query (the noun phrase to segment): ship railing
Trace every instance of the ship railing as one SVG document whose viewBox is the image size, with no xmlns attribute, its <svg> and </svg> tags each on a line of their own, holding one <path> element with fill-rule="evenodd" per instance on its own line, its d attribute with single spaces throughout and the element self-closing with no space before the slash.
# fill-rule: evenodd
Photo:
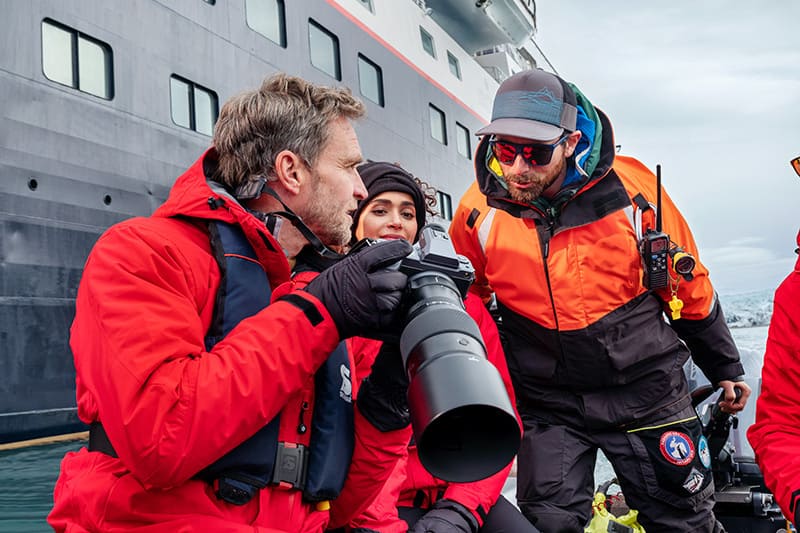
<svg viewBox="0 0 800 533">
<path fill-rule="evenodd" d="M 428 7 L 427 9 L 426 1 L 424 0 L 413 0 L 416 5 L 424 12 L 427 12 Z"/>
</svg>

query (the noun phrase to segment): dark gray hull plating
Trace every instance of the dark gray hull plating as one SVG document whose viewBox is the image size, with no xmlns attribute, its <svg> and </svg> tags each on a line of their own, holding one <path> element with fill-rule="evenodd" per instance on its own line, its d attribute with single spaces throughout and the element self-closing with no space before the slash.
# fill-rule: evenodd
<svg viewBox="0 0 800 533">
<path fill-rule="evenodd" d="M 173 181 L 208 145 L 211 138 L 174 125 L 170 117 L 169 79 L 174 73 L 216 91 L 221 103 L 241 89 L 257 86 L 265 76 L 280 69 L 323 84 L 346 84 L 358 95 L 357 54 L 362 53 L 383 68 L 386 107 L 368 104 L 368 118 L 357 127 L 366 158 L 396 160 L 452 196 L 454 204 L 468 185 L 473 163 L 456 152 L 453 134 L 447 147 L 430 137 L 428 103 L 446 112 L 450 133 L 456 121 L 473 131 L 482 125 L 478 119 L 324 0 L 286 1 L 287 48 L 279 47 L 246 26 L 244 0 L 222 1 L 213 6 L 199 0 L 130 0 L 124 3 L 101 0 L 44 0 L 4 3 L 0 26 L 0 254 L 0 443 L 81 430 L 75 407 L 75 374 L 68 341 L 76 294 L 84 261 L 99 235 L 110 225 L 133 216 L 148 215 L 165 198 Z M 105 100 L 47 80 L 41 69 L 41 22 L 47 17 L 107 43 L 113 49 L 115 97 Z M 340 38 L 343 81 L 337 82 L 309 63 L 307 28 L 309 16 Z"/>
</svg>

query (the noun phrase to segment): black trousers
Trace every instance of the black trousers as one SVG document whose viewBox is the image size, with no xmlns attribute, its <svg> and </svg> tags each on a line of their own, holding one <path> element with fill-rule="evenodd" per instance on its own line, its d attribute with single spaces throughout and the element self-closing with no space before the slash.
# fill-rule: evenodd
<svg viewBox="0 0 800 533">
<path fill-rule="evenodd" d="M 544 533 L 581 533 L 590 517 L 595 483 L 593 479 L 597 450 L 601 448 L 612 465 L 629 507 L 639 511 L 638 520 L 648 533 L 716 533 L 723 530 L 713 514 L 714 489 L 707 444 L 702 436 L 700 423 L 692 407 L 662 420 L 656 419 L 631 430 L 589 431 L 564 425 L 545 424 L 521 412 L 525 434 L 518 456 L 517 483 L 517 501 L 522 512 Z"/>
<path fill-rule="evenodd" d="M 539 533 L 539 530 L 534 527 L 521 513 L 516 507 L 501 495 L 495 504 L 489 511 L 483 526 L 479 530 L 480 533 Z M 410 527 L 426 513 L 427 509 L 412 507 L 399 507 L 398 511 L 400 518 L 406 521 Z"/>
</svg>

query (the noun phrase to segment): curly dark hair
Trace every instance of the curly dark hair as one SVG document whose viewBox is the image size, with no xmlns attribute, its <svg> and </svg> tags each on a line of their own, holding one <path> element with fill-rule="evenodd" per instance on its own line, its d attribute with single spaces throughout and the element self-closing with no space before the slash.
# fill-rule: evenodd
<svg viewBox="0 0 800 533">
<path fill-rule="evenodd" d="M 438 202 L 436 196 L 437 189 L 426 182 L 409 171 L 398 162 L 394 162 L 393 164 L 401 168 L 410 174 L 420 189 L 424 198 L 426 213 L 431 216 L 434 216 L 439 214 L 436 208 Z"/>
</svg>

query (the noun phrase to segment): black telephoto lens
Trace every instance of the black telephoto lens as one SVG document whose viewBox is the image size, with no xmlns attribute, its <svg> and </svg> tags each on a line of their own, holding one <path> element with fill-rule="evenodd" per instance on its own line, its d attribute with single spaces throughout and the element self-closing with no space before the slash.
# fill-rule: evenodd
<svg viewBox="0 0 800 533">
<path fill-rule="evenodd" d="M 400 349 L 410 382 L 408 393 L 409 409 L 420 461 L 427 470 L 438 478 L 453 482 L 471 482 L 491 476 L 507 465 L 517 452 L 520 442 L 520 428 L 503 381 L 498 371 L 487 359 L 485 346 L 478 326 L 465 310 L 463 299 L 464 293 L 452 279 L 460 280 L 464 278 L 459 266 L 465 259 L 456 259 L 456 270 L 450 276 L 442 260 L 426 261 L 424 248 L 419 255 L 400 267 L 408 273 L 406 324 L 401 335 Z M 426 233 L 427 225 L 419 242 L 430 245 L 431 240 L 446 238 L 436 234 Z M 466 266 L 472 274 L 468 260 Z"/>
</svg>

